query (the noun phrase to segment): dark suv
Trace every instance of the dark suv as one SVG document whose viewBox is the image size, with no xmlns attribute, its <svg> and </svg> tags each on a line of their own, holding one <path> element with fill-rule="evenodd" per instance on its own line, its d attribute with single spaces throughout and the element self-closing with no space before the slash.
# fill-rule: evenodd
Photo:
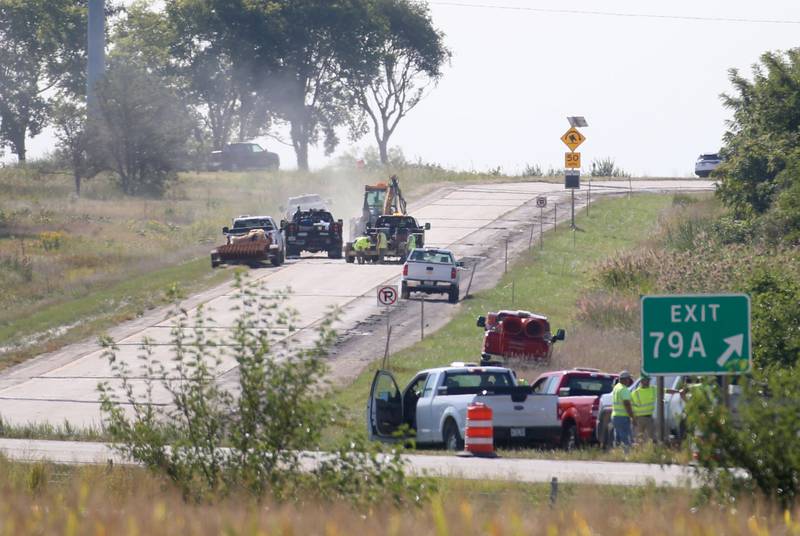
<svg viewBox="0 0 800 536">
<path fill-rule="evenodd" d="M 262 169 L 275 170 L 279 169 L 280 164 L 280 160 L 277 154 L 265 150 L 259 145 L 255 143 L 234 143 L 226 145 L 221 151 L 212 151 L 209 162 L 207 167 L 209 171 L 216 171 L 220 170 L 233 171 L 243 169 Z"/>
<path fill-rule="evenodd" d="M 338 259 L 342 257 L 342 237 L 343 221 L 334 219 L 329 211 L 316 209 L 302 210 L 298 209 L 294 212 L 291 221 L 282 221 L 281 226 L 285 233 L 287 256 L 299 256 L 302 251 L 314 253 L 321 252 L 327 252 L 329 258 Z"/>
</svg>

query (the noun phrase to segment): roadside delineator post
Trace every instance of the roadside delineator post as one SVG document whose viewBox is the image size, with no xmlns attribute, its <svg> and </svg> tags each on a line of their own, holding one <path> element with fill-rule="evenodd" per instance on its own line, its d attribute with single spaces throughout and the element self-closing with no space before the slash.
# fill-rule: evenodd
<svg viewBox="0 0 800 536">
<path fill-rule="evenodd" d="M 497 457 L 494 450 L 493 433 L 493 409 L 484 403 L 476 402 L 468 405 L 467 410 L 465 433 L 465 453 L 469 455 L 483 457 Z"/>
</svg>

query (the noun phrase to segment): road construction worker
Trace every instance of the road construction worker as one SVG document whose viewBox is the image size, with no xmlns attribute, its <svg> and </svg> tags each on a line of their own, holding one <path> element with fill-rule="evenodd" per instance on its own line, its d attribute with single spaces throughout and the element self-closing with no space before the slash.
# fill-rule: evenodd
<svg viewBox="0 0 800 536">
<path fill-rule="evenodd" d="M 627 454 L 632 443 L 631 430 L 631 425 L 634 415 L 631 400 L 631 394 L 629 388 L 633 381 L 629 371 L 624 370 L 619 373 L 619 380 L 612 391 L 612 423 L 614 428 L 615 440 L 615 445 L 621 445 Z"/>
<path fill-rule="evenodd" d="M 365 251 L 370 248 L 370 238 L 367 236 L 358 236 L 353 243 L 353 250 L 355 251 L 357 260 L 359 264 L 363 264 L 365 261 Z"/>
<path fill-rule="evenodd" d="M 377 244 L 378 262 L 383 263 L 384 259 L 384 254 L 388 247 L 388 239 L 385 230 L 379 230 L 377 234 Z"/>
<path fill-rule="evenodd" d="M 416 235 L 412 234 L 408 237 L 408 239 L 406 243 L 406 253 L 405 258 L 408 258 L 413 250 L 416 249 Z"/>
<path fill-rule="evenodd" d="M 646 374 L 642 374 L 639 385 L 631 394 L 632 403 L 635 422 L 635 429 L 637 442 L 644 443 L 642 442 L 654 440 L 654 417 L 656 406 L 656 387 L 651 385 L 650 377 Z"/>
</svg>

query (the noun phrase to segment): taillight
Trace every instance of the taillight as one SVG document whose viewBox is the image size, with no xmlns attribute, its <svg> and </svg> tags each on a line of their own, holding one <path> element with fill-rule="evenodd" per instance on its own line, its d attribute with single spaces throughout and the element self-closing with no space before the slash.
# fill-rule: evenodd
<svg viewBox="0 0 800 536">
<path fill-rule="evenodd" d="M 451 279 L 455 279 L 456 278 L 456 274 L 457 272 L 456 268 L 452 268 L 451 271 Z"/>
<path fill-rule="evenodd" d="M 408 274 L 408 265 L 406 262 L 403 267 L 403 276 L 407 276 Z"/>
<path fill-rule="evenodd" d="M 599 412 L 599 397 L 594 399 L 591 410 L 591 415 L 593 419 L 597 419 Z"/>
</svg>

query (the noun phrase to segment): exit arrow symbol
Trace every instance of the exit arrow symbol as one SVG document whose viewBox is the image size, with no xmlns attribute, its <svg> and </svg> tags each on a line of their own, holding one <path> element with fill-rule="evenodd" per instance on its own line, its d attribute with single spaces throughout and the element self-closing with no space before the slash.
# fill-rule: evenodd
<svg viewBox="0 0 800 536">
<path fill-rule="evenodd" d="M 722 368 L 734 353 L 741 358 L 743 347 L 743 341 L 744 339 L 743 334 L 728 337 L 723 340 L 728 346 L 726 350 L 721 355 L 717 360 L 717 365 Z"/>
</svg>

